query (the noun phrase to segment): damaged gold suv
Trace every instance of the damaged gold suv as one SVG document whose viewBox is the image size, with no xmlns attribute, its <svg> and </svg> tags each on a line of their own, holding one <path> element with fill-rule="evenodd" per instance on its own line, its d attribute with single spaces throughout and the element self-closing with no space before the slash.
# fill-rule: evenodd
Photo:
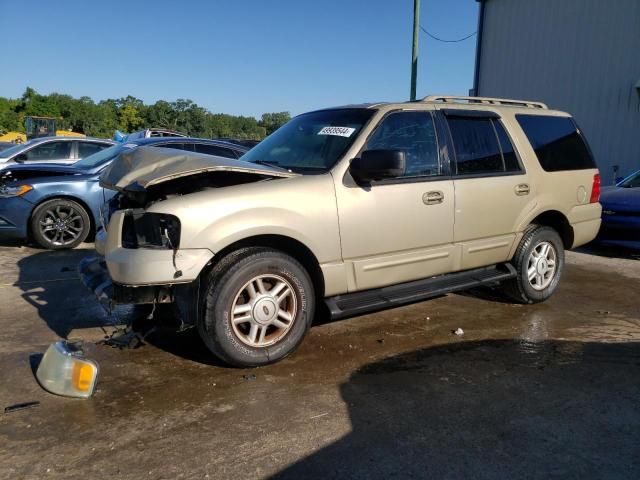
<svg viewBox="0 0 640 480">
<path fill-rule="evenodd" d="M 600 225 L 599 174 L 587 144 L 571 116 L 536 102 L 466 97 L 428 97 L 419 102 L 358 105 L 316 111 L 296 117 L 236 161 L 174 150 L 138 147 L 117 159 L 101 177 L 102 186 L 119 191 L 103 214 L 108 227 L 97 232 L 96 249 L 100 256 L 84 260 L 80 268 L 82 279 L 106 303 L 172 304 L 183 322 L 196 326 L 210 351 L 235 366 L 258 366 L 282 359 L 300 344 L 321 301 L 334 319 L 350 316 L 485 284 L 499 284 L 515 302 L 530 303 L 544 301 L 556 290 L 564 267 L 564 250 L 586 243 L 595 237 Z"/>
</svg>

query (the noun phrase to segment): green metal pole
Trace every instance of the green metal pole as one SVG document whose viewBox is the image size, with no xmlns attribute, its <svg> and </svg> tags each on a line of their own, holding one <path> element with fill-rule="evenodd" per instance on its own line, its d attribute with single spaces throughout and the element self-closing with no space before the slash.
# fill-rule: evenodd
<svg viewBox="0 0 640 480">
<path fill-rule="evenodd" d="M 410 100 L 415 102 L 416 98 L 417 69 L 418 59 L 418 51 L 419 29 L 420 0 L 414 0 L 413 32 L 412 55 L 411 82 Z"/>
</svg>

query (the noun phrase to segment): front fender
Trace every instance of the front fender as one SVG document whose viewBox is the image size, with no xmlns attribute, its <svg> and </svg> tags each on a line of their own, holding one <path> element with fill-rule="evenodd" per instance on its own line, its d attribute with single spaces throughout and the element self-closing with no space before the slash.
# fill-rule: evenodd
<svg viewBox="0 0 640 480">
<path fill-rule="evenodd" d="M 173 214 L 179 218 L 181 223 L 180 248 L 205 248 L 215 253 L 238 241 L 259 235 L 279 235 L 289 237 L 302 243 L 313 253 L 321 264 L 341 260 L 341 252 L 337 210 L 333 180 L 330 174 L 292 177 L 207 190 L 159 202 L 151 206 L 148 211 Z"/>
<path fill-rule="evenodd" d="M 308 247 L 316 256 L 320 262 L 335 260 L 336 253 L 331 253 L 331 240 L 324 235 L 302 215 L 298 212 L 277 208 L 267 208 L 263 207 L 239 212 L 219 219 L 201 231 L 193 240 L 193 244 L 206 245 L 214 252 L 222 250 L 232 244 L 250 237 L 262 235 L 279 235 L 291 238 L 300 242 Z"/>
</svg>

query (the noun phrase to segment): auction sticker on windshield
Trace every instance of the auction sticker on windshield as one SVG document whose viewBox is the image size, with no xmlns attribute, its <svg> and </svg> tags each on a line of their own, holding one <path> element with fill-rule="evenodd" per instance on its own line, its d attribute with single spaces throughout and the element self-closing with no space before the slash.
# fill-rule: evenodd
<svg viewBox="0 0 640 480">
<path fill-rule="evenodd" d="M 346 137 L 350 137 L 356 129 L 354 128 L 348 127 L 330 126 L 326 126 L 321 129 L 318 133 L 318 135 L 329 135 Z"/>
</svg>

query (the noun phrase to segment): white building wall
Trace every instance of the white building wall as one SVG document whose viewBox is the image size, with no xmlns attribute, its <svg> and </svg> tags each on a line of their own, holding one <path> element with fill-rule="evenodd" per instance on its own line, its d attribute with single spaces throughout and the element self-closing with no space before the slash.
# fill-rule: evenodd
<svg viewBox="0 0 640 480">
<path fill-rule="evenodd" d="M 635 86 L 640 80 L 640 0 L 484 0 L 484 16 L 479 56 L 477 95 L 505 97 L 543 101 L 552 108 L 571 112 L 587 137 L 601 171 L 604 184 L 612 184 L 614 177 L 614 165 L 619 167 L 619 175 L 624 176 L 640 168 L 640 95 Z"/>
</svg>

